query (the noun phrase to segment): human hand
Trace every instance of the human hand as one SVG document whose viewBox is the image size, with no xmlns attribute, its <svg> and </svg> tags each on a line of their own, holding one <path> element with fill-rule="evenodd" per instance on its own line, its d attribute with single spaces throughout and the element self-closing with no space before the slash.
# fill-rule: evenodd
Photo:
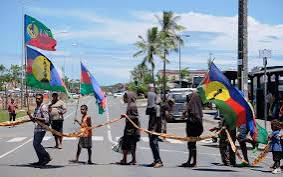
<svg viewBox="0 0 283 177">
<path fill-rule="evenodd" d="M 126 114 L 122 114 L 121 117 L 122 118 L 126 118 L 128 116 Z"/>
</svg>

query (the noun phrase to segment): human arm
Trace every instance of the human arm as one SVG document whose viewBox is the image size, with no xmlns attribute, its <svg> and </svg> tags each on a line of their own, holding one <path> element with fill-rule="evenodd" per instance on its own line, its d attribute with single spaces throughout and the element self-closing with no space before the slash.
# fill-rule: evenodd
<svg viewBox="0 0 283 177">
<path fill-rule="evenodd" d="M 34 122 L 35 120 L 30 111 L 29 109 L 27 112 L 28 117 L 29 115 L 30 120 Z"/>
<path fill-rule="evenodd" d="M 91 117 L 89 115 L 87 118 L 87 123 L 88 127 L 91 127 L 92 126 Z"/>
<path fill-rule="evenodd" d="M 66 103 L 65 105 L 64 101 L 61 107 L 61 109 L 59 113 L 59 114 L 63 115 L 64 114 L 67 112 Z"/>
<path fill-rule="evenodd" d="M 75 119 L 74 122 L 79 124 L 81 127 L 81 122 L 80 124 L 79 120 Z"/>
</svg>

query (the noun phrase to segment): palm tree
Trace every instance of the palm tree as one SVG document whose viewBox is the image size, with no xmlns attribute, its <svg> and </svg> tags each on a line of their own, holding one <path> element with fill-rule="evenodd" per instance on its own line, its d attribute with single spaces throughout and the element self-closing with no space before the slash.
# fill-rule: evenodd
<svg viewBox="0 0 283 177">
<path fill-rule="evenodd" d="M 168 61 L 167 56 L 172 51 L 178 52 L 178 47 L 179 41 L 182 46 L 183 42 L 183 41 L 180 36 L 179 36 L 175 33 L 180 31 L 185 30 L 185 27 L 178 24 L 177 21 L 182 17 L 178 16 L 174 16 L 174 13 L 171 11 L 164 11 L 162 17 L 156 16 L 162 28 L 161 32 L 159 33 L 160 47 L 162 48 L 163 54 L 162 58 L 163 60 L 163 77 L 167 76 L 166 75 L 166 63 L 169 63 L 169 59 Z M 164 102 L 166 99 L 166 92 L 165 94 L 166 88 L 166 79 L 163 79 L 164 82 L 163 85 L 164 98 L 163 96 Z"/>
<path fill-rule="evenodd" d="M 145 40 L 142 36 L 138 36 L 140 39 L 141 40 L 137 42 L 136 41 L 135 46 L 140 50 L 134 54 L 133 57 L 136 57 L 141 55 L 145 55 L 141 64 L 144 65 L 148 62 L 151 66 L 151 73 L 154 86 L 155 86 L 154 72 L 155 66 L 155 60 L 154 55 L 162 56 L 161 55 L 161 53 L 159 49 L 159 44 L 158 39 L 159 41 L 158 34 L 158 29 L 157 27 L 153 27 L 148 30 L 146 35 L 146 39 Z"/>
</svg>

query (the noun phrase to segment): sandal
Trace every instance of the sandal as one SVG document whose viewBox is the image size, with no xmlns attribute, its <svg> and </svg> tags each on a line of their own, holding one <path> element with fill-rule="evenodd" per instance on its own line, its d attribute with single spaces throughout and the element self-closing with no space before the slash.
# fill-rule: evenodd
<svg viewBox="0 0 283 177">
<path fill-rule="evenodd" d="M 130 164 L 125 161 L 121 160 L 120 162 L 116 162 L 115 164 L 124 165 L 128 165 Z"/>
<path fill-rule="evenodd" d="M 133 161 L 129 162 L 129 165 L 136 165 L 138 163 L 136 161 Z"/>
</svg>

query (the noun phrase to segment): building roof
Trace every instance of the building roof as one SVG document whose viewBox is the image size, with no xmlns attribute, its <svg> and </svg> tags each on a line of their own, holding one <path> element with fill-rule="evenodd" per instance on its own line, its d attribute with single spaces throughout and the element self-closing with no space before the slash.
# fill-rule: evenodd
<svg viewBox="0 0 283 177">
<path fill-rule="evenodd" d="M 283 76 L 283 66 L 273 66 L 269 67 L 266 67 L 266 70 L 267 74 L 280 74 L 278 75 Z M 255 76 L 259 76 L 264 75 L 264 68 L 259 69 L 261 70 L 251 73 L 251 75 Z"/>
<path fill-rule="evenodd" d="M 200 74 L 208 72 L 206 71 L 208 70 L 203 70 L 199 69 L 201 70 L 194 69 L 190 69 L 187 71 L 191 74 Z M 169 74 L 179 74 L 179 70 L 166 70 L 166 73 Z M 163 73 L 163 70 L 160 70 L 156 73 L 160 74 L 158 73 Z"/>
</svg>

